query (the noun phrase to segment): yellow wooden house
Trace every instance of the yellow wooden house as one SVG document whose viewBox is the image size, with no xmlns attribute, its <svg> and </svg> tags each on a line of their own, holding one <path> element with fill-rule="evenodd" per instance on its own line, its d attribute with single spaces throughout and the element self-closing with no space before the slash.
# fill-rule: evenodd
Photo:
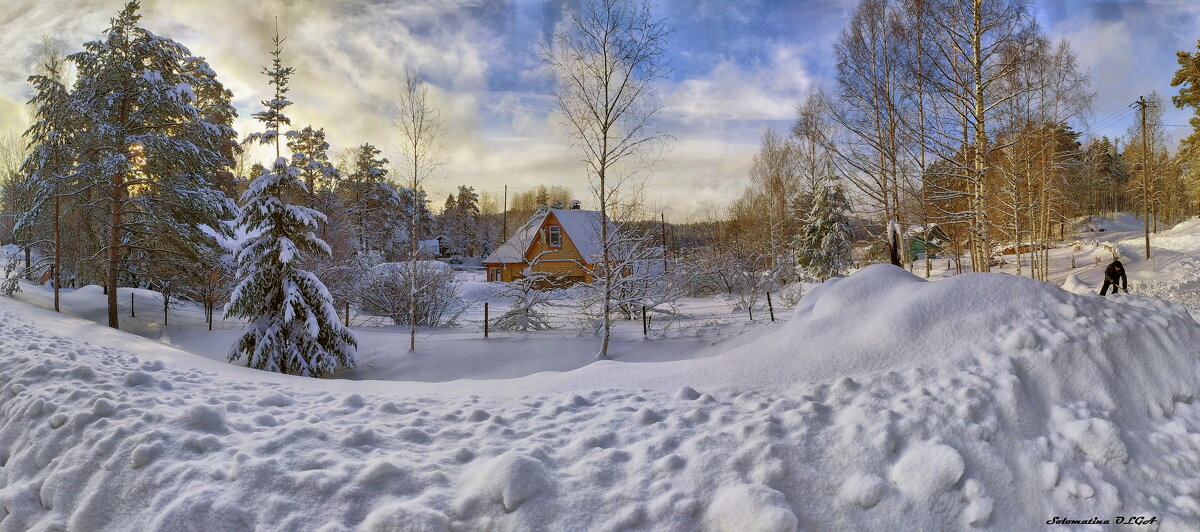
<svg viewBox="0 0 1200 532">
<path fill-rule="evenodd" d="M 591 272 L 594 265 L 602 260 L 601 220 L 600 211 L 581 210 L 574 202 L 571 209 L 541 209 L 507 241 L 483 260 L 488 281 L 509 282 L 525 277 L 526 268 L 538 273 L 545 273 L 556 286 L 593 282 Z M 616 233 L 615 225 L 609 220 L 609 231 Z"/>
</svg>

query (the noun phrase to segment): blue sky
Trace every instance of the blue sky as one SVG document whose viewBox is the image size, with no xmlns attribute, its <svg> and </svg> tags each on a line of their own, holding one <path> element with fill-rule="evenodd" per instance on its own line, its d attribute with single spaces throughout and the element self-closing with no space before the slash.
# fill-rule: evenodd
<svg viewBox="0 0 1200 532">
<path fill-rule="evenodd" d="M 404 66 L 419 66 L 436 88 L 434 96 L 447 114 L 446 166 L 429 187 L 437 202 L 460 183 L 498 194 L 505 184 L 518 191 L 543 183 L 568 185 L 584 200 L 589 192 L 582 167 L 555 125 L 549 82 L 538 52 L 560 19 L 564 0 L 540 1 L 468 0 L 415 1 L 353 0 L 146 0 L 143 10 L 147 28 L 180 41 L 208 59 L 226 85 L 235 92 L 241 115 L 238 131 L 252 131 L 248 118 L 267 91 L 258 66 L 268 61 L 266 37 L 276 16 L 289 40 L 284 56 L 298 69 L 292 92 L 294 124 L 325 127 L 335 150 L 370 141 L 393 154 L 397 138 L 388 113 Z M 660 0 L 654 9 L 677 28 L 670 41 L 671 76 L 658 87 L 666 105 L 661 115 L 663 128 L 677 138 L 649 180 L 648 201 L 666 206 L 670 217 L 680 219 L 724 205 L 740 192 L 761 132 L 767 127 L 787 128 L 796 102 L 812 87 L 832 85 L 832 46 L 854 6 L 854 2 L 755 0 Z M 1169 98 L 1176 50 L 1193 49 L 1200 34 L 1200 6 L 1190 1 L 1100 2 L 1080 0 L 1043 0 L 1031 6 L 1049 35 L 1070 40 L 1098 95 L 1092 123 L 1119 112 L 1140 95 L 1155 89 Z M 96 38 L 123 3 L 118 0 L 5 0 L 0 3 L 0 20 L 8 21 L 0 35 L 0 132 L 21 130 L 26 126 L 21 103 L 27 98 L 33 50 L 41 33 L 57 35 L 73 50 L 84 40 Z M 1109 121 L 1114 123 L 1095 132 L 1112 136 L 1123 135 L 1129 120 Z M 1185 124 L 1187 114 L 1169 107 L 1165 123 Z M 1178 136 L 1184 128 L 1167 128 Z"/>
</svg>

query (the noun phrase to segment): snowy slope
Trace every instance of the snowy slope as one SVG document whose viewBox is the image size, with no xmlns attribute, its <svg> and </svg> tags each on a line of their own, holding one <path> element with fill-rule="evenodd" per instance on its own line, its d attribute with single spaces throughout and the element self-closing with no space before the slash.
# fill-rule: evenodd
<svg viewBox="0 0 1200 532">
<path fill-rule="evenodd" d="M 439 383 L 319 381 L 255 373 L 4 298 L 0 304 L 0 530 L 481 530 L 1043 530 L 1049 518 L 1155 514 L 1166 531 L 1200 529 L 1200 406 L 1192 402 L 1200 385 L 1200 328 L 1181 307 L 1138 295 L 1106 299 L 1069 293 L 1052 285 L 1001 274 L 970 274 L 930 284 L 891 266 L 874 266 L 810 292 L 791 321 L 707 358 L 649 363 L 601 362 L 571 371 L 492 380 Z"/>
</svg>

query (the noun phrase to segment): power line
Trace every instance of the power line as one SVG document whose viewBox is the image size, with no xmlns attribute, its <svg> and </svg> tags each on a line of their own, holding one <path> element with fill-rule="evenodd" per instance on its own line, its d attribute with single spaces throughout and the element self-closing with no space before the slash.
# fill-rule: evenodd
<svg viewBox="0 0 1200 532">
<path fill-rule="evenodd" d="M 1134 111 L 1132 108 L 1127 106 L 1095 122 L 1088 127 L 1088 132 L 1095 131 L 1117 122 L 1131 115 Z"/>
<path fill-rule="evenodd" d="M 1098 122 L 1087 130 L 1081 133 L 1083 135 L 1090 135 L 1103 129 L 1119 123 L 1132 116 L 1136 111 L 1132 108 L 1125 108 Z"/>
</svg>

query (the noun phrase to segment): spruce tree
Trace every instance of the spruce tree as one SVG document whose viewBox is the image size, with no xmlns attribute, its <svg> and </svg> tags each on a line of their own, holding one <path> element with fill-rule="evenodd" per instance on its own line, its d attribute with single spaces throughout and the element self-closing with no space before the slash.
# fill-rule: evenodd
<svg viewBox="0 0 1200 532">
<path fill-rule="evenodd" d="M 460 243 L 460 252 L 464 255 L 473 256 L 480 245 L 480 240 L 478 233 L 480 210 L 478 204 L 478 195 L 471 186 L 459 186 L 458 193 L 455 203 L 457 212 L 456 223 L 453 232 L 456 233 L 455 239 Z"/>
<path fill-rule="evenodd" d="M 804 231 L 798 243 L 798 258 L 801 266 L 822 281 L 845 272 L 851 266 L 853 241 L 849 219 L 850 206 L 840 185 L 825 186 L 815 199 L 806 221 Z"/>
<path fill-rule="evenodd" d="M 402 223 L 401 214 L 402 204 L 401 197 L 396 188 L 387 181 L 388 171 L 386 167 L 389 161 L 381 156 L 381 151 L 371 144 L 367 143 L 355 148 L 352 155 L 351 169 L 339 187 L 343 202 L 357 233 L 359 255 L 367 256 L 377 252 L 387 252 L 397 248 L 396 229 Z"/>
<path fill-rule="evenodd" d="M 304 196 L 305 185 L 300 179 L 302 171 L 281 154 L 280 128 L 291 123 L 283 110 L 292 103 L 286 99 L 289 77 L 295 70 L 282 64 L 282 40 L 277 29 L 273 39 L 273 67 L 262 68 L 275 92 L 273 98 L 262 102 L 267 109 L 253 116 L 265 125 L 264 131 L 250 135 L 245 141 L 275 145 L 277 157 L 270 169 L 265 169 L 251 183 L 242 197 L 241 213 L 237 222 L 248 237 L 238 248 L 238 281 L 226 310 L 227 314 L 253 320 L 248 330 L 230 350 L 230 362 L 245 357 L 248 366 L 268 371 L 314 377 L 328 377 L 340 367 L 353 367 L 355 363 L 356 340 L 340 320 L 333 305 L 332 296 L 317 276 L 298 267 L 305 255 L 330 254 L 329 246 L 314 233 L 319 223 L 326 220 L 323 214 L 306 206 L 287 204 L 283 198 Z"/>
<path fill-rule="evenodd" d="M 286 133 L 288 139 L 287 146 L 292 152 L 292 165 L 301 170 L 301 177 L 307 190 L 304 199 L 306 206 L 315 207 L 318 188 L 331 188 L 331 183 L 339 178 L 339 172 L 329 160 L 328 153 L 329 147 L 323 127 L 315 130 L 309 125 L 300 130 Z"/>
</svg>

